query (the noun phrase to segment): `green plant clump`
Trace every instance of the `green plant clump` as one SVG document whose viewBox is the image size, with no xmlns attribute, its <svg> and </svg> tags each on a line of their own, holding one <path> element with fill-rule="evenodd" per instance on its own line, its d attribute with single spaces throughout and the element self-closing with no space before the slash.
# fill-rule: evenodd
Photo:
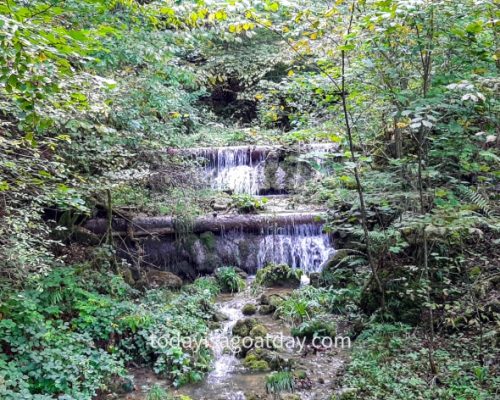
<svg viewBox="0 0 500 400">
<path fill-rule="evenodd" d="M 284 392 L 294 392 L 295 388 L 295 384 L 294 377 L 292 373 L 288 371 L 281 371 L 277 372 L 274 372 L 266 377 L 266 389 L 267 393 L 274 394 L 278 394 Z"/>
<path fill-rule="evenodd" d="M 215 273 L 215 277 L 220 288 L 222 292 L 229 293 L 233 293 L 242 291 L 245 287 L 245 282 L 239 275 L 236 271 L 234 267 L 222 267 L 217 269 Z"/>
<path fill-rule="evenodd" d="M 246 214 L 250 213 L 254 213 L 258 211 L 264 210 L 267 203 L 268 199 L 264 197 L 262 198 L 256 198 L 251 195 L 247 194 L 234 194 L 232 197 L 232 203 L 233 207 L 237 209 L 239 213 L 243 213 Z"/>
<path fill-rule="evenodd" d="M 133 362 L 153 368 L 156 373 L 169 378 L 177 386 L 199 380 L 210 367 L 211 353 L 204 345 L 195 351 L 179 346 L 161 346 L 159 338 L 167 339 L 176 335 L 204 337 L 208 331 L 208 323 L 212 318 L 211 295 L 197 282 L 185 291 L 174 293 L 162 290 L 154 290 L 146 292 L 140 303 L 134 300 L 139 295 L 125 283 L 121 277 L 79 267 L 56 268 L 45 277 L 38 279 L 19 292 L 3 292 L 0 305 L 0 345 L 5 351 L 0 356 L 0 397 L 7 400 L 30 399 L 35 395 L 56 396 L 63 394 L 72 398 L 89 399 L 112 388 L 117 378 L 126 376 L 126 363 Z"/>
</svg>

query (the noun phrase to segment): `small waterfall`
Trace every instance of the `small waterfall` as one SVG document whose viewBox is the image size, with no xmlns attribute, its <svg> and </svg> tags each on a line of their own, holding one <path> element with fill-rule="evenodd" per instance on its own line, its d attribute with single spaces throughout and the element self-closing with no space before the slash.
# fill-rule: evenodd
<svg viewBox="0 0 500 400">
<path fill-rule="evenodd" d="M 269 263 L 282 264 L 286 264 L 293 268 L 301 269 L 305 273 L 320 272 L 320 267 L 333 251 L 331 241 L 328 235 L 323 233 L 320 225 L 305 224 L 307 225 L 290 226 L 276 229 L 274 232 L 264 235 L 259 244 L 259 248 L 257 257 L 259 269 Z"/>
<path fill-rule="evenodd" d="M 259 194 L 260 189 L 264 186 L 266 170 L 265 169 L 266 158 L 270 153 L 280 149 L 280 146 L 229 146 L 231 147 L 203 148 L 197 148 L 189 149 L 188 154 L 197 158 L 206 160 L 204 167 L 204 171 L 209 184 L 213 189 L 220 190 L 231 190 L 235 193 L 244 193 L 254 195 Z M 329 153 L 337 149 L 337 145 L 330 143 L 313 143 L 298 145 L 295 150 L 299 154 L 304 155 L 306 159 L 311 159 L 321 166 L 324 154 Z M 285 186 L 285 172 L 280 168 L 275 172 L 277 181 L 279 187 Z"/>
<path fill-rule="evenodd" d="M 212 188 L 218 190 L 231 190 L 236 193 L 258 194 L 264 180 L 264 169 L 265 153 L 261 151 L 253 151 L 251 147 L 245 146 L 236 146 L 232 147 L 222 147 L 213 149 L 207 148 L 201 148 L 196 151 L 196 155 L 207 160 L 205 167 L 205 172 Z"/>
<path fill-rule="evenodd" d="M 281 227 L 274 227 L 264 228 L 260 232 L 252 234 L 238 230 L 232 230 L 223 234 L 222 239 L 226 254 L 231 254 L 232 264 L 247 270 L 257 270 L 269 263 L 280 264 L 286 264 L 293 268 L 301 269 L 305 273 L 320 272 L 322 264 L 326 261 L 334 250 L 329 235 L 322 232 L 322 226 L 317 224 L 300 224 Z"/>
</svg>

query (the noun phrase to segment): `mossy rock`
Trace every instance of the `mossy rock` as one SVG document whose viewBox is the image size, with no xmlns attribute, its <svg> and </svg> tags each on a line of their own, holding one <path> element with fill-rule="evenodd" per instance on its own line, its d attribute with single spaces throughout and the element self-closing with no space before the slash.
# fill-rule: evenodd
<svg viewBox="0 0 500 400">
<path fill-rule="evenodd" d="M 254 318 L 247 318 L 245 319 L 241 319 L 236 322 L 232 329 L 232 334 L 235 336 L 244 337 L 249 336 L 251 330 L 257 325 L 258 325 L 257 320 Z"/>
<path fill-rule="evenodd" d="M 321 273 L 310 273 L 309 275 L 310 285 L 315 288 L 318 288 L 322 286 L 321 283 Z"/>
<path fill-rule="evenodd" d="M 142 279 L 137 282 L 137 286 L 138 286 L 144 289 L 151 289 L 155 288 L 166 289 L 179 289 L 182 287 L 183 283 L 182 279 L 178 276 L 172 273 L 167 271 L 151 270 L 147 270 Z"/>
<path fill-rule="evenodd" d="M 266 287 L 281 287 L 298 288 L 300 285 L 302 270 L 294 269 L 285 264 L 270 264 L 265 267 L 257 271 L 255 282 L 258 285 Z"/>
<path fill-rule="evenodd" d="M 203 245 L 207 250 L 212 251 L 215 249 L 216 243 L 216 239 L 214 233 L 212 232 L 206 231 L 208 232 L 203 232 L 200 236 L 200 240 Z"/>
<path fill-rule="evenodd" d="M 261 324 L 257 324 L 250 330 L 249 335 L 250 337 L 254 338 L 254 339 L 259 337 L 262 338 L 266 337 L 268 333 L 268 330 Z"/>
<path fill-rule="evenodd" d="M 253 315 L 256 313 L 257 309 L 255 305 L 251 303 L 248 303 L 243 306 L 242 311 L 243 315 L 250 316 L 248 315 Z"/>
<path fill-rule="evenodd" d="M 245 358 L 243 362 L 244 366 L 254 371 L 266 371 L 270 370 L 270 368 L 268 362 L 264 360 L 259 358 L 254 354 L 248 354 Z"/>
<path fill-rule="evenodd" d="M 277 308 L 271 305 L 261 305 L 258 310 L 259 314 L 264 315 L 268 315 L 274 313 L 276 309 Z"/>
<path fill-rule="evenodd" d="M 301 380 L 303 380 L 307 378 L 307 374 L 306 371 L 302 370 L 295 370 L 293 373 L 295 378 Z"/>
<path fill-rule="evenodd" d="M 219 311 L 215 311 L 212 317 L 212 319 L 216 322 L 221 322 L 226 321 L 230 318 L 227 315 L 222 312 Z"/>
<path fill-rule="evenodd" d="M 252 360 L 262 360 L 266 361 L 272 371 L 277 371 L 285 369 L 289 369 L 293 367 L 293 361 L 284 357 L 276 351 L 272 349 L 260 348 L 255 348 L 248 351 L 246 357 Z"/>
</svg>

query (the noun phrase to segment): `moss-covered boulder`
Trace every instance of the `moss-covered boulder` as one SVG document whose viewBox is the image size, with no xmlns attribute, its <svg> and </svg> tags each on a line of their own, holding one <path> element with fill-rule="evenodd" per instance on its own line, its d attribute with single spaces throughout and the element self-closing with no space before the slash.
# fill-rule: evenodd
<svg viewBox="0 0 500 400">
<path fill-rule="evenodd" d="M 298 269 L 293 269 L 285 264 L 270 264 L 256 272 L 255 284 L 266 287 L 285 287 L 296 288 L 300 286 L 302 271 Z"/>
<path fill-rule="evenodd" d="M 258 323 L 256 319 L 254 318 L 248 318 L 244 319 L 241 319 L 236 322 L 232 329 L 232 334 L 235 336 L 244 337 L 249 336 L 250 332 Z"/>
<path fill-rule="evenodd" d="M 137 286 L 143 289 L 151 289 L 155 288 L 168 289 L 179 289 L 182 287 L 183 283 L 182 279 L 178 276 L 172 273 L 167 271 L 151 270 L 147 270 L 142 278 L 137 282 Z"/>
<path fill-rule="evenodd" d="M 257 308 L 255 304 L 249 303 L 248 303 L 243 306 L 242 311 L 243 315 L 250 316 L 248 315 L 253 315 L 257 312 Z"/>
<path fill-rule="evenodd" d="M 278 371 L 278 370 L 289 369 L 293 367 L 293 361 L 285 357 L 280 353 L 272 349 L 259 347 L 249 350 L 245 358 L 246 359 L 254 361 L 255 360 L 262 360 L 266 362 L 271 370 Z"/>
<path fill-rule="evenodd" d="M 247 354 L 243 362 L 243 364 L 245 367 L 250 369 L 254 371 L 266 371 L 270 370 L 270 366 L 269 366 L 268 362 L 252 353 L 253 354 Z"/>
<path fill-rule="evenodd" d="M 264 315 L 268 315 L 274 313 L 276 309 L 274 306 L 270 305 L 261 305 L 258 310 L 259 314 Z"/>
<path fill-rule="evenodd" d="M 268 332 L 267 328 L 261 324 L 257 324 L 251 329 L 248 336 L 249 336 L 255 339 L 256 338 L 263 338 L 267 336 Z"/>
</svg>

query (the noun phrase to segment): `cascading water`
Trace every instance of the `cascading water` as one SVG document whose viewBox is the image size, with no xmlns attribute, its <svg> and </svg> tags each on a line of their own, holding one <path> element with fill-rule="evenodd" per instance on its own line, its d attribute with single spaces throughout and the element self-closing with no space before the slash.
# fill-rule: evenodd
<svg viewBox="0 0 500 400">
<path fill-rule="evenodd" d="M 196 156 L 207 160 L 205 167 L 205 172 L 212 188 L 218 190 L 231 190 L 236 193 L 258 194 L 264 180 L 264 167 L 265 153 L 253 151 L 249 146 L 235 146 L 233 147 L 222 147 L 213 149 L 209 148 L 201 148 L 196 151 Z"/>
<path fill-rule="evenodd" d="M 321 226 L 309 224 L 305 225 L 291 226 L 277 229 L 264 235 L 259 244 L 259 249 L 257 258 L 258 262 L 258 269 L 269 263 L 280 264 L 286 264 L 293 268 L 301 269 L 306 274 L 320 271 L 321 266 L 333 251 L 330 239 L 328 235 L 322 232 Z"/>
<path fill-rule="evenodd" d="M 196 148 L 189 151 L 190 155 L 205 160 L 204 169 L 207 180 L 212 188 L 218 190 L 230 190 L 236 193 L 242 193 L 254 195 L 258 194 L 262 188 L 266 179 L 266 158 L 272 151 L 276 151 L 280 146 L 263 146 L 259 147 L 245 146 L 233 146 L 229 147 L 205 148 Z M 333 151 L 338 147 L 334 144 L 330 143 L 316 143 L 312 144 L 304 144 L 297 147 L 296 151 L 300 154 L 305 155 L 304 159 L 311 159 L 320 166 L 324 155 Z M 281 191 L 284 185 L 285 173 L 280 167 L 272 173 L 275 174 L 275 179 Z"/>
<path fill-rule="evenodd" d="M 230 265 L 234 265 L 249 271 L 255 271 L 270 263 L 279 264 L 286 264 L 294 268 L 300 269 L 307 274 L 314 272 L 320 272 L 322 265 L 334 251 L 329 235 L 322 232 L 321 224 L 292 224 L 287 226 L 263 228 L 258 232 L 249 233 L 238 230 L 233 230 L 224 233 L 221 239 L 220 253 L 230 254 Z"/>
</svg>

